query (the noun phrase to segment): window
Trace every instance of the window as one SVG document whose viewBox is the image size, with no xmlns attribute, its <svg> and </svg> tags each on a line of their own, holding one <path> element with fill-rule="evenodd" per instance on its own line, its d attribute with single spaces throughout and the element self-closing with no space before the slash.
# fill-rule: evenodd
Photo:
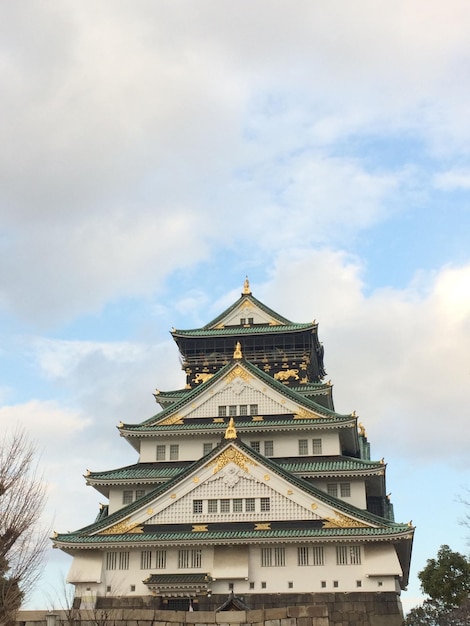
<svg viewBox="0 0 470 626">
<path fill-rule="evenodd" d="M 259 414 L 258 413 L 258 404 L 250 404 L 250 414 L 251 416 Z"/>
<path fill-rule="evenodd" d="M 262 497 L 260 501 L 260 509 L 263 513 L 264 512 L 270 511 L 270 498 L 268 497 Z"/>
<path fill-rule="evenodd" d="M 322 546 L 313 546 L 312 551 L 312 564 L 315 566 L 320 566 L 324 565 L 324 550 Z"/>
<path fill-rule="evenodd" d="M 165 569 L 166 567 L 166 550 L 157 550 L 155 554 L 155 568 L 158 569 Z"/>
<path fill-rule="evenodd" d="M 208 454 L 212 449 L 212 443 L 210 442 L 208 442 L 203 444 L 203 454 L 204 456 Z"/>
<path fill-rule="evenodd" d="M 124 490 L 123 493 L 123 504 L 127 505 L 133 502 L 133 491 L 131 490 Z"/>
<path fill-rule="evenodd" d="M 322 452 L 322 439 L 318 438 L 312 440 L 313 446 L 313 454 L 321 454 Z"/>
<path fill-rule="evenodd" d="M 268 457 L 274 455 L 274 442 L 272 441 L 265 441 L 264 444 L 264 455 Z"/>
<path fill-rule="evenodd" d="M 288 584 L 288 588 L 291 589 L 292 589 L 294 585 L 293 586 L 293 582 L 289 581 Z"/>
<path fill-rule="evenodd" d="M 328 495 L 336 497 L 338 496 L 338 487 L 336 483 L 331 483 L 327 484 L 327 491 Z"/>
<path fill-rule="evenodd" d="M 122 570 L 128 570 L 129 568 L 129 552 L 119 552 L 119 569 Z"/>
<path fill-rule="evenodd" d="M 222 499 L 220 502 L 220 512 L 223 513 L 229 513 L 230 511 L 230 500 L 228 499 Z"/>
<path fill-rule="evenodd" d="M 284 567 L 285 565 L 285 548 L 281 547 L 278 547 L 274 548 L 274 565 L 277 567 Z"/>
<path fill-rule="evenodd" d="M 237 498 L 233 500 L 233 512 L 242 512 L 242 500 L 241 498 Z"/>
<path fill-rule="evenodd" d="M 141 559 L 140 568 L 143 569 L 152 569 L 152 552 L 150 551 L 142 551 L 141 554 Z"/>
<path fill-rule="evenodd" d="M 272 549 L 270 548 L 261 548 L 261 566 L 264 567 L 270 567 L 273 565 L 272 556 Z"/>
<path fill-rule="evenodd" d="M 117 553 L 115 552 L 110 552 L 106 554 L 106 569 L 109 570 L 113 570 L 117 569 Z"/>
<path fill-rule="evenodd" d="M 361 551 L 360 546 L 337 546 L 336 551 L 337 561 L 337 565 L 357 565 L 361 564 Z"/>
<path fill-rule="evenodd" d="M 308 547 L 305 547 L 301 546 L 303 547 L 298 547 L 298 565 L 301 566 L 308 566 L 309 564 L 309 558 Z"/>
<path fill-rule="evenodd" d="M 136 492 L 136 500 L 137 500 L 145 496 L 145 489 L 137 489 Z"/>
<path fill-rule="evenodd" d="M 248 412 L 248 408 L 247 405 L 240 405 L 239 408 L 239 415 L 242 416 L 247 416 Z"/>
<path fill-rule="evenodd" d="M 308 455 L 308 440 L 306 439 L 302 439 L 298 441 L 298 451 L 299 455 Z"/>
<path fill-rule="evenodd" d="M 249 586 L 250 590 L 254 589 L 255 587 L 255 583 L 250 581 Z"/>
<path fill-rule="evenodd" d="M 177 444 L 171 444 L 170 447 L 170 460 L 178 460 L 179 456 L 179 445 Z"/>
<path fill-rule="evenodd" d="M 199 500 L 193 500 L 193 514 L 199 514 L 203 512 L 203 501 L 198 499 Z"/>
<path fill-rule="evenodd" d="M 340 483 L 340 493 L 341 497 L 349 497 L 351 496 L 351 492 L 350 483 Z"/>
<path fill-rule="evenodd" d="M 131 592 L 135 592 L 136 586 L 134 585 L 130 585 L 130 590 Z"/>
<path fill-rule="evenodd" d="M 362 588 L 362 581 L 360 580 L 356 580 L 356 587 L 360 588 L 361 586 Z"/>
<path fill-rule="evenodd" d="M 247 498 L 245 501 L 245 511 L 248 512 L 254 512 L 255 510 L 255 498 Z"/>
<path fill-rule="evenodd" d="M 209 500 L 208 501 L 208 513 L 217 513 L 218 511 L 218 500 L 216 499 L 211 499 Z"/>
<path fill-rule="evenodd" d="M 156 460 L 159 461 L 165 460 L 166 456 L 166 446 L 164 445 L 157 445 L 156 452 Z"/>
<path fill-rule="evenodd" d="M 228 583 L 228 589 L 229 591 L 233 591 L 234 589 L 234 583 Z"/>
<path fill-rule="evenodd" d="M 260 452 L 260 442 L 258 441 L 253 441 L 251 442 L 250 443 L 250 447 L 257 452 Z"/>
<path fill-rule="evenodd" d="M 248 317 L 248 324 L 251 325 L 254 323 L 254 318 L 250 317 L 249 319 Z"/>
<path fill-rule="evenodd" d="M 202 549 L 182 549 L 178 551 L 178 569 L 201 568 L 202 558 Z"/>
<path fill-rule="evenodd" d="M 225 417 L 227 414 L 227 407 L 225 406 L 219 406 L 218 409 L 218 416 L 221 417 Z"/>
<path fill-rule="evenodd" d="M 263 581 L 262 583 L 261 581 L 261 587 L 262 589 L 266 589 L 267 584 L 265 584 L 267 583 Z"/>
<path fill-rule="evenodd" d="M 326 588 L 326 581 L 321 581 L 321 588 Z"/>
<path fill-rule="evenodd" d="M 229 408 L 229 416 L 236 416 L 237 414 L 237 406 L 235 405 L 230 405 Z"/>
<path fill-rule="evenodd" d="M 333 580 L 333 586 L 334 588 L 338 588 L 339 586 L 339 582 L 335 580 L 334 582 Z"/>
<path fill-rule="evenodd" d="M 240 318 L 240 325 L 242 325 L 242 326 L 246 324 L 246 318 Z"/>
</svg>

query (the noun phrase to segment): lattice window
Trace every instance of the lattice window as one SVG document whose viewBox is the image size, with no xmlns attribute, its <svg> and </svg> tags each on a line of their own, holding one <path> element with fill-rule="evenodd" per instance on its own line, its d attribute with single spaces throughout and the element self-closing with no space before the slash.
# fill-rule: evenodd
<svg viewBox="0 0 470 626">
<path fill-rule="evenodd" d="M 335 483 L 331 483 L 327 484 L 327 491 L 328 495 L 336 497 L 338 496 L 338 485 Z"/>
<path fill-rule="evenodd" d="M 171 444 L 170 447 L 170 460 L 178 460 L 179 456 L 179 445 L 177 444 Z"/>
<path fill-rule="evenodd" d="M 196 499 L 198 500 L 193 500 L 193 514 L 199 514 L 203 513 L 203 500 L 201 499 Z"/>
<path fill-rule="evenodd" d="M 209 500 L 208 501 L 208 513 L 217 513 L 218 511 L 218 500 L 216 499 L 211 499 Z"/>
<path fill-rule="evenodd" d="M 203 444 L 203 454 L 204 456 L 208 454 L 212 449 L 212 444 L 211 442 L 207 442 Z"/>
<path fill-rule="evenodd" d="M 322 439 L 320 438 L 316 438 L 312 440 L 313 448 L 313 454 L 322 454 Z"/>
<path fill-rule="evenodd" d="M 136 492 L 136 500 L 141 498 L 141 497 L 145 496 L 146 491 L 144 490 L 146 489 L 137 489 Z"/>
<path fill-rule="evenodd" d="M 229 416 L 236 416 L 237 414 L 237 406 L 235 405 L 229 405 Z"/>
<path fill-rule="evenodd" d="M 255 416 L 258 415 L 258 404 L 250 404 L 250 414 L 251 416 Z"/>
<path fill-rule="evenodd" d="M 233 512 L 242 512 L 243 510 L 243 501 L 241 498 L 237 498 L 233 500 Z"/>
<path fill-rule="evenodd" d="M 160 444 L 156 446 L 156 459 L 157 461 L 161 461 L 165 460 L 166 456 L 166 446 Z"/>
<path fill-rule="evenodd" d="M 221 417 L 225 417 L 227 414 L 227 407 L 223 405 L 219 405 L 218 408 L 218 416 Z"/>
<path fill-rule="evenodd" d="M 255 498 L 246 498 L 245 501 L 245 511 L 248 512 L 254 512 L 255 510 Z"/>
<path fill-rule="evenodd" d="M 271 440 L 269 440 L 264 442 L 264 454 L 266 457 L 270 457 L 274 455 L 274 442 Z"/>
<path fill-rule="evenodd" d="M 341 497 L 350 497 L 351 495 L 351 487 L 350 483 L 340 483 L 340 493 Z"/>
<path fill-rule="evenodd" d="M 231 502 L 230 499 L 222 499 L 220 502 L 220 512 L 223 513 L 230 513 L 230 506 Z"/>
<path fill-rule="evenodd" d="M 270 498 L 268 497 L 262 497 L 260 500 L 260 511 L 262 512 L 266 512 L 270 511 Z"/>
<path fill-rule="evenodd" d="M 302 439 L 298 441 L 298 451 L 299 455 L 308 455 L 308 440 L 306 439 Z"/>
<path fill-rule="evenodd" d="M 247 405 L 240 405 L 239 408 L 240 413 L 239 411 L 240 416 L 247 416 L 248 414 L 248 409 Z"/>
<path fill-rule="evenodd" d="M 143 569 L 152 569 L 152 551 L 141 551 L 141 559 L 140 568 Z"/>
<path fill-rule="evenodd" d="M 133 491 L 131 490 L 124 490 L 123 493 L 123 504 L 125 505 L 129 504 L 133 502 Z"/>
<path fill-rule="evenodd" d="M 257 452 L 260 452 L 260 441 L 251 441 L 250 443 L 250 447 Z"/>
</svg>

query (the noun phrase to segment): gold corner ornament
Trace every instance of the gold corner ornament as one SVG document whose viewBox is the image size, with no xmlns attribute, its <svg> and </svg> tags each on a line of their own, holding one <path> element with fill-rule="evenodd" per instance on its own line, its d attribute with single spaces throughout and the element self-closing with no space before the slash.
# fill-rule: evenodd
<svg viewBox="0 0 470 626">
<path fill-rule="evenodd" d="M 325 518 L 322 524 L 322 528 L 361 528 L 368 527 L 368 525 L 364 523 L 337 512 L 335 512 L 335 518 L 329 517 Z"/>
<path fill-rule="evenodd" d="M 234 420 L 233 417 L 231 417 L 224 436 L 225 439 L 236 439 L 237 437 L 237 432 L 234 424 Z"/>
<path fill-rule="evenodd" d="M 249 283 L 248 276 L 246 276 L 245 279 L 243 289 L 243 295 L 251 295 L 252 292 L 251 291 Z"/>
<path fill-rule="evenodd" d="M 240 378 L 246 382 L 255 377 L 247 371 L 244 368 L 237 364 L 237 366 L 225 376 L 223 380 L 224 380 L 227 385 L 237 378 Z"/>
<path fill-rule="evenodd" d="M 367 437 L 366 430 L 363 423 L 359 422 L 358 425 L 358 431 L 361 436 L 366 437 Z"/>
<path fill-rule="evenodd" d="M 170 416 L 158 424 L 159 425 L 166 425 L 183 424 L 184 422 L 183 418 L 180 414 L 176 414 L 171 416 Z"/>
<path fill-rule="evenodd" d="M 118 523 L 103 531 L 99 534 L 105 535 L 124 534 L 132 534 L 143 533 L 143 528 L 141 522 L 130 523 L 128 519 L 126 519 Z"/>
<path fill-rule="evenodd" d="M 242 359 L 243 357 L 242 353 L 241 344 L 239 341 L 237 341 L 235 347 L 235 349 L 233 355 L 233 359 Z"/>
</svg>

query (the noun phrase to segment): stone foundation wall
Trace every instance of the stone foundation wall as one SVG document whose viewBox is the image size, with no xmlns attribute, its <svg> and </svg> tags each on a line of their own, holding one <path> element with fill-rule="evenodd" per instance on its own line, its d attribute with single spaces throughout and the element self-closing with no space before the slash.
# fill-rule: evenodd
<svg viewBox="0 0 470 626">
<path fill-rule="evenodd" d="M 399 596 L 394 593 L 371 594 L 367 593 L 335 594 L 323 594 L 311 604 L 273 608 L 255 609 L 244 611 L 167 611 L 147 609 L 118 608 L 60 611 L 19 611 L 17 618 L 17 626 L 402 626 L 403 618 Z M 56 614 L 55 620 L 51 618 L 50 613 Z"/>
</svg>

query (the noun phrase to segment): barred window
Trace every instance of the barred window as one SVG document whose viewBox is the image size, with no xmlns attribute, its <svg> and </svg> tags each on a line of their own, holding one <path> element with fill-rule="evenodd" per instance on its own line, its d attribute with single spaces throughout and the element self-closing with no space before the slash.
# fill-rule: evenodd
<svg viewBox="0 0 470 626">
<path fill-rule="evenodd" d="M 204 456 L 208 454 L 212 449 L 212 444 L 211 442 L 207 442 L 203 444 L 203 454 Z"/>
<path fill-rule="evenodd" d="M 202 550 L 200 549 L 192 549 L 191 552 L 191 568 L 201 568 L 202 562 Z"/>
<path fill-rule="evenodd" d="M 155 554 L 155 568 L 158 569 L 165 569 L 166 567 L 166 550 L 157 550 Z"/>
<path fill-rule="evenodd" d="M 115 552 L 110 552 L 106 553 L 106 569 L 109 570 L 113 570 L 117 569 L 117 553 Z"/>
<path fill-rule="evenodd" d="M 123 493 L 123 504 L 127 505 L 133 502 L 133 491 L 131 490 L 124 490 Z"/>
<path fill-rule="evenodd" d="M 199 500 L 193 500 L 193 514 L 199 514 L 203 512 L 203 503 L 202 499 L 197 499 Z"/>
<path fill-rule="evenodd" d="M 237 414 L 237 406 L 235 405 L 230 405 L 229 408 L 229 416 L 236 416 Z"/>
<path fill-rule="evenodd" d="M 274 455 L 274 442 L 269 440 L 264 442 L 264 455 L 268 457 Z"/>
<path fill-rule="evenodd" d="M 140 568 L 143 569 L 152 569 L 152 551 L 141 551 L 141 559 Z"/>
<path fill-rule="evenodd" d="M 189 568 L 190 558 L 190 550 L 188 549 L 184 549 L 182 550 L 178 550 L 178 568 L 180 569 L 184 569 Z"/>
<path fill-rule="evenodd" d="M 258 404 L 250 404 L 250 415 L 253 416 L 258 414 Z"/>
<path fill-rule="evenodd" d="M 312 440 L 313 448 L 313 454 L 322 454 L 322 439 L 320 438 L 316 438 Z"/>
<path fill-rule="evenodd" d="M 137 489 L 136 492 L 136 500 L 139 499 L 145 495 L 145 489 Z"/>
<path fill-rule="evenodd" d="M 157 445 L 156 450 L 156 459 L 157 461 L 161 461 L 165 460 L 166 456 L 166 446 L 164 445 Z"/>
<path fill-rule="evenodd" d="M 360 546 L 351 546 L 349 556 L 350 554 L 350 564 L 353 565 L 360 565 L 361 563 L 361 550 Z"/>
<path fill-rule="evenodd" d="M 233 512 L 242 512 L 242 502 L 243 502 L 241 498 L 235 498 L 233 501 Z"/>
<path fill-rule="evenodd" d="M 240 416 L 247 416 L 248 413 L 248 409 L 247 405 L 241 405 L 240 404 L 239 411 Z"/>
<path fill-rule="evenodd" d="M 340 483 L 340 493 L 341 497 L 350 497 L 351 495 L 351 487 L 350 483 Z"/>
<path fill-rule="evenodd" d="M 338 496 L 338 485 L 335 483 L 331 483 L 327 484 L 327 491 L 328 495 L 336 497 Z"/>
<path fill-rule="evenodd" d="M 222 405 L 218 407 L 218 416 L 221 417 L 226 417 L 227 413 L 227 407 Z"/>
<path fill-rule="evenodd" d="M 270 498 L 268 497 L 262 497 L 260 500 L 260 509 L 263 513 L 264 512 L 270 511 Z"/>
<path fill-rule="evenodd" d="M 218 511 L 218 500 L 216 499 L 211 499 L 209 500 L 208 501 L 208 513 L 217 513 Z"/>
<path fill-rule="evenodd" d="M 313 546 L 312 551 L 312 564 L 315 566 L 320 566 L 324 565 L 324 551 L 323 546 Z"/>
<path fill-rule="evenodd" d="M 245 511 L 248 512 L 254 512 L 255 510 L 255 498 L 246 498 L 245 503 Z"/>
<path fill-rule="evenodd" d="M 230 511 L 230 500 L 228 499 L 222 499 L 220 502 L 220 512 L 223 513 L 229 513 Z"/>
<path fill-rule="evenodd" d="M 251 441 L 250 443 L 250 447 L 257 452 L 260 452 L 260 441 Z"/>
<path fill-rule="evenodd" d="M 119 569 L 122 570 L 128 570 L 129 568 L 129 552 L 119 552 Z"/>
<path fill-rule="evenodd" d="M 272 556 L 272 549 L 270 548 L 261 548 L 261 566 L 264 567 L 270 567 L 273 565 Z"/>
<path fill-rule="evenodd" d="M 302 546 L 298 548 L 298 565 L 301 566 L 308 566 L 309 564 L 309 554 L 308 547 Z"/>
<path fill-rule="evenodd" d="M 298 451 L 299 455 L 308 455 L 308 440 L 306 439 L 302 439 L 298 441 Z"/>
<path fill-rule="evenodd" d="M 283 547 L 278 547 L 274 548 L 274 565 L 277 567 L 284 567 L 285 565 L 285 548 Z"/>
<path fill-rule="evenodd" d="M 179 445 L 177 444 L 171 444 L 170 447 L 170 460 L 178 460 L 179 456 Z"/>
</svg>

